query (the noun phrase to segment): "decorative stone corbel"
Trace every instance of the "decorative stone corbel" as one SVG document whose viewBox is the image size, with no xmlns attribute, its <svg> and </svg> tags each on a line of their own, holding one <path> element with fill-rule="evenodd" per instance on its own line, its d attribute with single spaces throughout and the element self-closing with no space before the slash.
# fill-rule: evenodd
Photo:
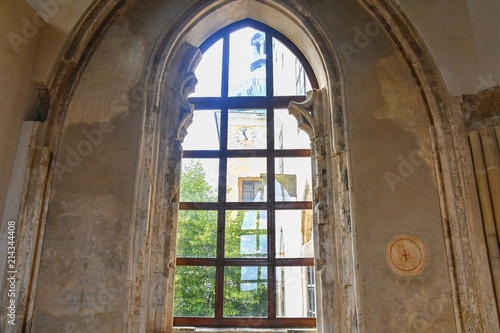
<svg viewBox="0 0 500 333">
<path fill-rule="evenodd" d="M 464 119 L 467 127 L 470 132 L 477 130 L 483 127 L 492 127 L 500 125 L 500 86 L 496 86 L 475 94 L 476 95 L 466 95 L 462 96 L 463 103 L 462 104 L 462 110 L 464 115 Z"/>
<path fill-rule="evenodd" d="M 319 94 L 319 90 L 314 89 L 307 92 L 306 96 L 306 100 L 303 102 L 297 102 L 291 101 L 288 107 L 289 114 L 295 117 L 298 123 L 298 127 L 306 132 L 309 136 L 312 142 L 316 138 L 315 122 L 313 116 L 314 105 L 317 99 Z"/>
<path fill-rule="evenodd" d="M 288 106 L 288 112 L 297 119 L 298 127 L 302 130 L 306 132 L 311 140 L 311 153 L 313 158 L 320 159 L 324 159 L 326 155 L 325 140 L 323 133 L 321 124 L 317 124 L 314 114 L 319 111 L 322 102 L 321 98 L 322 98 L 321 90 L 317 89 L 314 89 L 307 92 L 306 99 L 304 102 L 291 102 Z"/>
<path fill-rule="evenodd" d="M 193 121 L 194 111 L 194 105 L 189 102 L 188 98 L 190 94 L 194 92 L 198 81 L 194 73 L 195 72 L 188 72 L 185 76 L 181 82 L 180 96 L 180 106 L 178 123 L 176 125 L 176 135 L 175 139 L 182 143 L 184 139 L 187 134 L 187 128 L 191 125 Z"/>
<path fill-rule="evenodd" d="M 48 88 L 44 86 L 42 87 L 37 88 L 38 102 L 37 108 L 35 112 L 35 121 L 44 122 L 45 122 L 48 116 L 49 111 L 50 107 L 50 92 Z"/>
</svg>

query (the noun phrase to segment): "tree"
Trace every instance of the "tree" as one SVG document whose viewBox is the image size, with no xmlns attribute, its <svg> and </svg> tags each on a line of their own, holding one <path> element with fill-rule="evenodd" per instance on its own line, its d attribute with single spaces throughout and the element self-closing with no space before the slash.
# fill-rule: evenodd
<svg viewBox="0 0 500 333">
<path fill-rule="evenodd" d="M 232 266 L 225 267 L 224 280 L 225 287 L 224 294 L 224 316 L 229 317 L 265 317 L 267 313 L 267 267 L 241 267 Z M 183 316 L 213 317 L 215 302 L 215 267 L 185 266 L 178 266 L 176 270 L 174 316 Z M 201 210 L 180 210 L 178 224 L 177 257 L 206 258 L 216 258 L 217 224 L 217 211 Z M 206 173 L 200 161 L 194 160 L 182 168 L 180 202 L 196 202 L 217 201 L 217 190 L 210 185 L 205 179 Z M 238 210 L 235 214 L 226 213 L 226 234 L 232 237 L 226 237 L 226 257 L 238 257 L 241 253 L 241 236 L 255 235 L 257 240 L 265 230 L 259 230 L 258 226 L 253 230 L 242 230 L 242 224 L 247 212 Z M 266 254 L 258 253 L 254 256 L 261 257 Z"/>
<path fill-rule="evenodd" d="M 215 267 L 180 266 L 176 268 L 174 316 L 213 316 L 215 300 Z M 177 257 L 215 257 L 216 253 L 217 225 L 217 211 L 183 210 L 179 212 L 178 221 L 177 250 Z M 205 180 L 206 174 L 200 161 L 194 160 L 182 168 L 180 200 L 186 202 L 215 201 L 218 192 Z"/>
</svg>

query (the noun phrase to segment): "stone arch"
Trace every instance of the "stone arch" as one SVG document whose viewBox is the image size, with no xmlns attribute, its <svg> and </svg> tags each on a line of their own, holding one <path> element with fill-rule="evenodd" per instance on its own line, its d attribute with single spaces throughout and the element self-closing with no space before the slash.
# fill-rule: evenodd
<svg viewBox="0 0 500 333">
<path fill-rule="evenodd" d="M 179 28 L 165 30 L 156 47 L 148 71 L 147 77 L 151 83 L 146 102 L 146 114 L 141 163 L 141 170 L 155 170 L 143 179 L 150 178 L 140 188 L 149 188 L 143 195 L 152 196 L 153 207 L 141 207 L 141 203 L 150 205 L 144 198 L 138 198 L 138 211 L 151 213 L 149 221 L 135 221 L 153 231 L 143 246 L 149 246 L 150 258 L 131 280 L 137 280 L 137 276 L 150 276 L 140 291 L 132 285 L 129 309 L 130 313 L 142 312 L 140 323 L 135 319 L 129 320 L 129 331 L 136 331 L 141 329 L 167 331 L 172 330 L 173 281 L 174 277 L 176 225 L 181 154 L 181 144 L 191 121 L 193 110 L 187 99 L 197 83 L 193 73 L 201 57 L 198 46 L 213 33 L 239 19 L 251 18 L 274 28 L 293 41 L 308 59 L 316 75 L 321 89 L 310 92 L 305 103 L 294 103 L 290 107 L 290 113 L 296 117 L 300 125 L 309 135 L 312 141 L 313 183 L 320 184 L 314 192 L 315 212 L 315 227 L 316 266 L 320 302 L 317 306 L 318 331 L 328 332 L 337 326 L 354 328 L 358 311 L 355 275 L 355 256 L 353 252 L 353 229 L 350 224 L 350 214 L 348 188 L 342 186 L 349 183 L 348 177 L 345 129 L 346 118 L 343 112 L 343 81 L 336 51 L 328 42 L 321 25 L 302 11 L 297 3 L 288 6 L 250 1 L 237 1 L 235 6 L 220 2 L 210 4 L 189 13 L 173 26 Z M 342 237 L 345 241 L 335 249 L 321 244 L 335 244 L 334 237 Z M 333 187 L 338 187 L 339 196 L 333 197 Z M 336 269 L 342 272 L 342 282 L 335 274 Z M 332 128 L 337 136 L 334 141 Z M 170 175 L 168 182 L 163 175 Z M 336 214 L 336 220 L 328 218 Z M 333 154 L 337 158 L 332 162 Z M 340 115 L 337 119 L 332 114 Z M 338 294 L 330 291 L 339 290 Z M 338 259 L 336 253 L 342 254 Z"/>
<path fill-rule="evenodd" d="M 467 172 L 463 154 L 458 147 L 463 139 L 458 134 L 455 126 L 462 117 L 460 108 L 450 97 L 438 68 L 421 37 L 396 2 L 389 0 L 362 1 L 362 5 L 382 26 L 402 56 L 415 82 L 424 105 L 431 142 L 431 155 L 436 179 L 445 244 L 448 274 L 450 281 L 455 325 L 458 332 L 480 330 L 488 331 L 496 329 L 498 318 L 491 308 L 495 308 L 494 300 L 489 296 L 492 292 L 490 278 L 482 273 L 489 268 L 483 267 L 487 260 L 484 256 L 483 247 L 476 235 L 474 216 L 467 198 L 469 190 L 464 182 Z M 478 258 L 469 262 L 463 258 Z"/>
</svg>

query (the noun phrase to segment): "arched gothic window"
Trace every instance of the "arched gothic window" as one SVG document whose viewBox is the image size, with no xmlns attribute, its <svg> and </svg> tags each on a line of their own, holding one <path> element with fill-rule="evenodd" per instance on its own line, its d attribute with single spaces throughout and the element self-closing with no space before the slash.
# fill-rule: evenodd
<svg viewBox="0 0 500 333">
<path fill-rule="evenodd" d="M 183 144 L 183 153 L 178 226 L 174 320 L 174 326 L 232 327 L 316 327 L 314 263 L 314 250 L 312 236 L 312 212 L 310 140 L 306 133 L 298 129 L 297 121 L 288 114 L 287 107 L 291 101 L 304 102 L 307 90 L 319 87 L 312 70 L 301 52 L 282 34 L 253 20 L 245 20 L 233 24 L 212 35 L 200 48 L 205 55 L 195 71 L 199 82 L 196 91 L 189 100 L 195 107 L 193 120 Z"/>
</svg>

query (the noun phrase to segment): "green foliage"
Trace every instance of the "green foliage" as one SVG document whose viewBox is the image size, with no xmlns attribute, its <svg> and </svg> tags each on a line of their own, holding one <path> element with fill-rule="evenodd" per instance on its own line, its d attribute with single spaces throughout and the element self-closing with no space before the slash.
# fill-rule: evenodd
<svg viewBox="0 0 500 333">
<path fill-rule="evenodd" d="M 215 267 L 202 267 L 178 266 L 176 269 L 176 275 L 175 279 L 176 285 L 174 311 L 174 316 L 187 316 L 210 317 L 214 317 L 215 287 Z"/>
<path fill-rule="evenodd" d="M 201 162 L 198 160 L 192 160 L 189 164 L 183 165 L 181 178 L 180 195 L 180 202 L 213 202 L 217 200 L 217 189 L 213 188 L 205 179 L 206 173 Z"/>
<path fill-rule="evenodd" d="M 216 258 L 217 224 L 217 211 L 207 211 L 185 210 L 179 212 L 178 225 L 177 248 L 177 257 L 191 257 L 212 258 Z"/>
<path fill-rule="evenodd" d="M 174 316 L 195 316 L 206 317 L 214 316 L 215 288 L 215 267 L 200 267 L 180 266 L 176 268 L 175 285 L 175 293 Z M 189 211 L 180 211 L 178 218 L 177 257 L 215 257 L 216 253 L 217 225 L 217 211 L 197 211 L 191 210 Z M 189 202 L 212 201 L 216 199 L 216 192 L 205 179 L 206 174 L 200 161 L 194 160 L 183 166 L 181 182 L 181 191 L 180 195 L 181 201 Z"/>
<path fill-rule="evenodd" d="M 224 308 L 224 315 L 227 317 L 267 317 L 267 267 L 248 267 L 257 273 L 252 278 L 252 280 L 243 280 L 243 267 L 226 267 L 224 281 L 225 288 L 224 293 L 225 297 Z"/>
<path fill-rule="evenodd" d="M 236 258 L 240 257 L 240 251 L 241 229 L 241 223 L 243 220 L 244 215 L 244 211 L 230 211 L 226 213 L 226 222 L 225 231 L 226 235 L 225 244 L 225 257 L 230 258 Z"/>
<path fill-rule="evenodd" d="M 178 266 L 176 270 L 174 316 L 183 316 L 213 317 L 215 313 L 215 267 L 202 267 Z M 242 267 L 226 267 L 224 279 L 225 283 L 224 298 L 224 315 L 228 317 L 265 317 L 267 313 L 267 267 L 259 267 L 256 280 L 242 280 Z M 180 211 L 178 221 L 177 257 L 186 257 L 210 258 L 216 256 L 217 224 L 217 211 Z M 181 201 L 188 202 L 198 202 L 217 201 L 217 191 L 205 180 L 206 174 L 200 161 L 193 160 L 190 164 L 183 166 L 181 182 Z M 240 239 L 242 232 L 241 228 L 244 215 L 244 211 L 240 211 L 236 214 L 226 214 L 226 230 L 231 237 L 226 239 L 226 256 L 231 257 L 237 257 L 240 252 Z"/>
</svg>

